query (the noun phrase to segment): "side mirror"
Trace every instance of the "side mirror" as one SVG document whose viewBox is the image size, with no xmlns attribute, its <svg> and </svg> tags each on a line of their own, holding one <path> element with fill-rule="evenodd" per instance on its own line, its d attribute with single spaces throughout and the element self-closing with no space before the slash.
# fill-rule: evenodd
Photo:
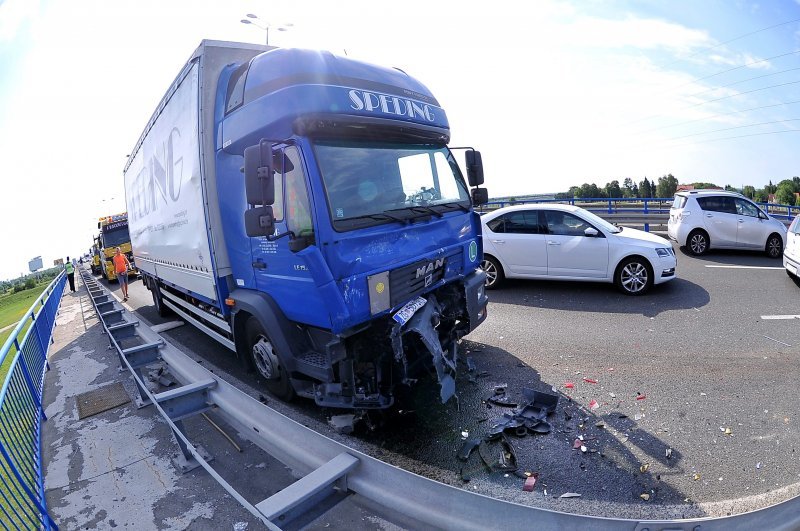
<svg viewBox="0 0 800 531">
<path fill-rule="evenodd" d="M 469 150 L 465 152 L 468 180 L 469 186 L 474 187 L 479 186 L 484 183 L 484 176 L 481 153 L 479 151 Z"/>
<path fill-rule="evenodd" d="M 263 140 L 258 144 L 244 149 L 244 165 L 246 200 L 248 204 L 257 206 L 262 205 L 272 205 L 275 199 L 274 170 L 272 146 L 270 142 Z"/>
<path fill-rule="evenodd" d="M 591 227 L 589 227 L 585 229 L 584 234 L 586 237 L 597 237 L 599 233 L 598 232 L 597 230 Z"/>
<path fill-rule="evenodd" d="M 272 206 L 260 206 L 249 209 L 244 212 L 245 231 L 248 237 L 271 236 L 275 230 L 275 222 Z"/>
<path fill-rule="evenodd" d="M 471 192 L 473 205 L 482 205 L 488 203 L 488 190 L 485 188 L 473 188 Z"/>
</svg>

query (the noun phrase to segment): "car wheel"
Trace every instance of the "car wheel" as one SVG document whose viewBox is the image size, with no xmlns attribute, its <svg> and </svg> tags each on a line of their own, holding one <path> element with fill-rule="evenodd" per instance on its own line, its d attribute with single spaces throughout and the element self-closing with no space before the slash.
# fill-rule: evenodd
<svg viewBox="0 0 800 531">
<path fill-rule="evenodd" d="M 615 276 L 615 284 L 620 290 L 627 295 L 641 295 L 645 293 L 650 289 L 654 282 L 652 269 L 649 263 L 646 259 L 639 257 L 631 257 L 622 261 L 617 268 Z"/>
<path fill-rule="evenodd" d="M 283 366 L 273 344 L 256 317 L 250 317 L 245 325 L 248 349 L 254 367 L 260 376 L 265 379 L 265 385 L 268 391 L 281 400 L 290 401 L 295 397 L 295 392 L 288 375 Z"/>
<path fill-rule="evenodd" d="M 768 239 L 765 248 L 766 254 L 771 258 L 781 258 L 783 251 L 783 242 L 781 237 L 777 234 L 772 234 Z"/>
<path fill-rule="evenodd" d="M 709 245 L 709 239 L 707 233 L 701 230 L 695 230 L 689 234 L 686 245 L 692 255 L 701 256 L 707 252 Z"/>
<path fill-rule="evenodd" d="M 481 269 L 486 273 L 486 283 L 485 285 L 486 289 L 495 289 L 501 284 L 504 279 L 504 273 L 502 267 L 497 259 L 489 255 L 485 255 L 481 263 Z"/>
</svg>

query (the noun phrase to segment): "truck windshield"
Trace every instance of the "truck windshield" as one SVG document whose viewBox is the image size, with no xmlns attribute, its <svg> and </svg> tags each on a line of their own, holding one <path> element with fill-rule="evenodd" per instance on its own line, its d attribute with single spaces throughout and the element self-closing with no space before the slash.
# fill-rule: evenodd
<svg viewBox="0 0 800 531">
<path fill-rule="evenodd" d="M 466 210 L 470 204 L 469 194 L 458 166 L 447 148 L 424 145 L 369 143 L 354 141 L 317 141 L 315 151 L 331 211 L 331 217 L 337 230 L 349 230 L 365 226 L 396 221 L 410 221 L 419 217 L 441 216 L 446 212 L 456 209 Z"/>
<path fill-rule="evenodd" d="M 130 237 L 127 224 L 126 226 L 115 228 L 108 231 L 104 229 L 103 232 L 103 246 L 106 248 L 110 248 L 122 245 L 122 244 L 130 242 Z"/>
</svg>

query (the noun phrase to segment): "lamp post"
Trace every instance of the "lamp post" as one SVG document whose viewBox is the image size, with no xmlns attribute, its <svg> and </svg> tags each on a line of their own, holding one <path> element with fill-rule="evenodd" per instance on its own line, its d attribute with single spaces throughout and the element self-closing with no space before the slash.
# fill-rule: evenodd
<svg viewBox="0 0 800 531">
<path fill-rule="evenodd" d="M 287 31 L 294 25 L 291 23 L 276 25 L 263 21 L 255 14 L 250 13 L 245 16 L 249 18 L 240 20 L 241 23 L 255 26 L 265 31 L 266 35 L 266 45 L 269 45 L 269 29 L 274 28 L 280 31 Z M 256 22 L 257 19 L 261 23 Z"/>
</svg>

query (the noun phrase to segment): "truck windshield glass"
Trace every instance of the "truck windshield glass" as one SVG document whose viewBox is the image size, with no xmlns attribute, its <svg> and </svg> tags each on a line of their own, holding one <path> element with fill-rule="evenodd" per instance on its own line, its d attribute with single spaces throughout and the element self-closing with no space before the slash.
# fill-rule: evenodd
<svg viewBox="0 0 800 531">
<path fill-rule="evenodd" d="M 130 242 L 130 237 L 128 227 L 124 226 L 110 230 L 110 231 L 103 230 L 103 243 L 105 248 L 110 248 L 122 245 L 122 244 Z"/>
<path fill-rule="evenodd" d="M 469 206 L 469 195 L 458 167 L 448 149 L 421 145 L 370 143 L 352 141 L 320 142 L 315 143 L 315 151 L 325 187 L 335 227 L 339 230 L 347 230 L 373 224 L 410 220 L 420 217 L 439 216 L 459 205 Z"/>
</svg>

